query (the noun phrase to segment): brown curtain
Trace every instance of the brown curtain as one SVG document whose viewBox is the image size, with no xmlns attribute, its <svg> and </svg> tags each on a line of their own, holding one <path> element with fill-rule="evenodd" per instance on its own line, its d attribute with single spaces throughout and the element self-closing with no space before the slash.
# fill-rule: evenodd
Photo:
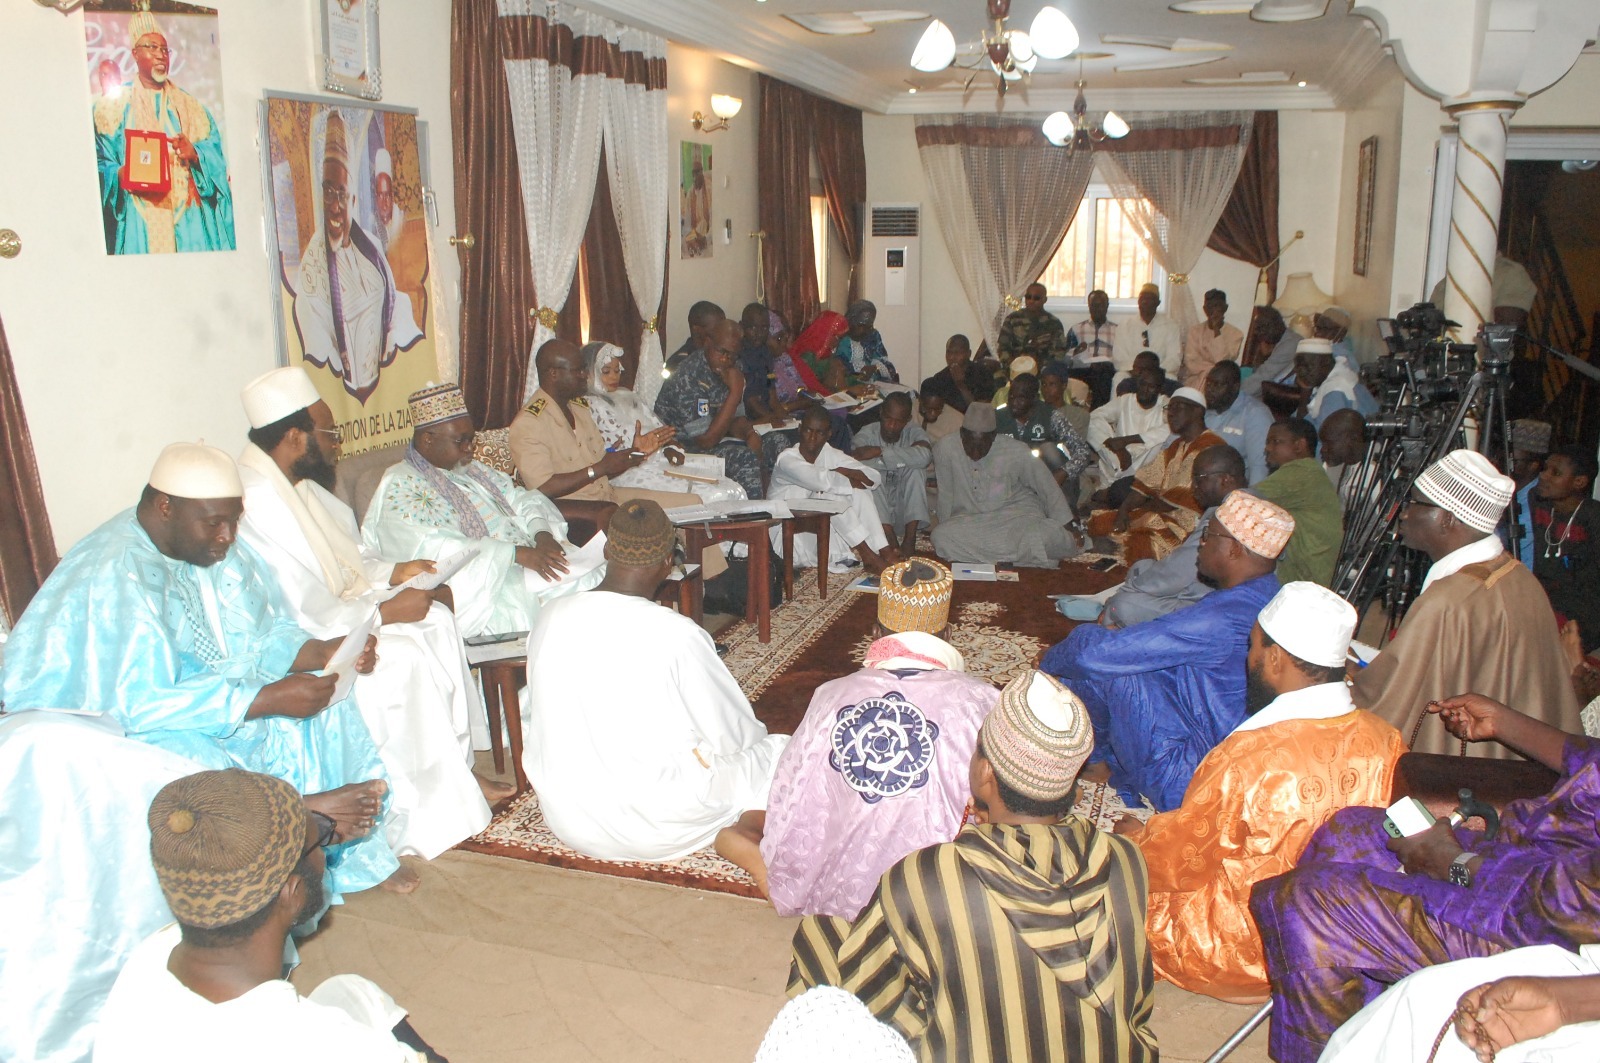
<svg viewBox="0 0 1600 1063">
<path fill-rule="evenodd" d="M 857 264 L 861 253 L 861 224 L 860 209 L 867 196 L 867 178 L 862 127 L 862 112 L 858 109 L 813 96 L 814 123 L 813 140 L 830 216 L 850 264 L 847 301 L 854 301 L 858 294 Z"/>
<path fill-rule="evenodd" d="M 1279 185 L 1278 114 L 1274 111 L 1257 111 L 1254 117 L 1252 134 L 1232 193 L 1208 242 L 1208 247 L 1220 253 L 1261 267 L 1279 255 Z M 1277 296 L 1278 263 L 1274 262 L 1267 274 L 1269 301 Z"/>
<path fill-rule="evenodd" d="M 613 210 L 607 161 L 603 147 L 593 203 L 582 249 L 588 307 L 590 339 L 614 343 L 624 350 L 624 383 L 630 387 L 637 367 L 642 325 L 627 276 L 621 239 Z"/>
<path fill-rule="evenodd" d="M 766 304 L 783 315 L 797 331 L 817 315 L 821 305 L 816 283 L 815 252 L 811 237 L 809 164 L 814 110 L 810 93 L 763 75 L 757 75 L 760 104 L 758 135 L 758 214 L 760 227 L 766 234 L 763 253 Z"/>
<path fill-rule="evenodd" d="M 13 625 L 58 560 L 44 499 L 31 438 L 3 327 L 0 323 L 0 607 Z"/>
<path fill-rule="evenodd" d="M 482 428 L 506 427 L 518 411 L 527 373 L 527 354 L 533 331 L 527 308 L 538 305 L 532 280 L 511 112 L 500 52 L 500 20 L 495 0 L 454 0 L 452 11 L 452 110 L 457 234 L 472 234 L 477 242 L 471 250 L 457 248 L 461 260 L 460 381 L 472 419 Z"/>
</svg>

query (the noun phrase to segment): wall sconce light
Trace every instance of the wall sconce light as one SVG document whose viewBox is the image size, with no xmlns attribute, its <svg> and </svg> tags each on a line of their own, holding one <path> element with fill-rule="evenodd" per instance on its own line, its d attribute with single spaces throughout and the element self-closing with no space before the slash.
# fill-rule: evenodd
<svg viewBox="0 0 1600 1063">
<path fill-rule="evenodd" d="M 711 133 L 728 129 L 730 119 L 736 116 L 742 108 L 742 99 L 730 95 L 714 94 L 711 98 L 711 110 L 719 121 L 708 121 L 700 110 L 692 114 L 691 124 L 696 131 Z"/>
</svg>

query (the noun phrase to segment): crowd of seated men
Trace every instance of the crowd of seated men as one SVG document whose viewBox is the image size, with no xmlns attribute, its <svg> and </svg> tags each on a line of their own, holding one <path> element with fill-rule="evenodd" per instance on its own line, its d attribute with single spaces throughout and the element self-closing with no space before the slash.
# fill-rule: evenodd
<svg viewBox="0 0 1600 1063">
<path fill-rule="evenodd" d="M 361 520 L 333 493 L 339 442 L 330 410 L 300 366 L 264 373 L 241 394 L 250 443 L 237 458 L 202 444 L 174 443 L 159 454 L 134 504 L 72 547 L 19 620 L 0 661 L 0 774 L 43 809 L 79 798 L 117 812 L 21 826 L 5 844 L 64 881 L 72 852 L 118 854 L 71 901 L 14 876 L 0 884 L 26 929 L 0 977 L 11 999 L 38 1012 L 39 1044 L 109 1059 L 215 1058 L 221 1045 L 352 1059 L 440 1059 L 381 988 L 349 975 L 302 996 L 282 978 L 293 940 L 347 893 L 418 888 L 415 866 L 481 830 L 511 788 L 472 771 L 488 732 L 462 639 L 527 631 L 524 766 L 551 830 L 572 849 L 599 860 L 675 860 L 709 846 L 746 871 L 779 913 L 796 916 L 789 994 L 849 993 L 919 1059 L 1154 1059 L 1153 979 L 1232 1002 L 1274 1002 L 1269 1048 L 1275 1060 L 1423 1058 L 1436 1035 L 1462 1060 L 1534 1041 L 1547 1058 L 1593 1059 L 1600 1040 L 1600 744 L 1584 736 L 1579 702 L 1597 683 L 1595 458 L 1584 449 L 1552 447 L 1548 426 L 1518 421 L 1510 476 L 1473 451 L 1453 451 L 1424 470 L 1404 508 L 1399 533 L 1432 564 L 1398 631 L 1376 658 L 1352 654 L 1357 612 L 1330 589 L 1348 471 L 1364 458 L 1360 396 L 1342 391 L 1341 335 L 1298 340 L 1288 379 L 1253 397 L 1222 292 L 1206 293 L 1206 319 L 1181 338 L 1148 288 L 1133 319 L 1110 323 L 1102 292 L 1072 329 L 1048 313 L 1039 285 L 1004 323 L 992 364 L 959 335 L 917 393 L 902 385 L 867 302 L 794 329 L 759 303 L 732 320 L 705 301 L 653 404 L 622 385 L 625 356 L 614 344 L 549 342 L 536 353 L 537 389 L 509 427 L 515 477 L 475 458 L 476 425 L 457 386 L 432 385 L 411 396 L 412 437 Z M 654 600 L 682 550 L 667 509 L 704 501 L 833 498 L 830 554 L 798 535 L 797 562 L 875 574 L 879 626 L 858 670 L 819 686 L 794 736 L 768 734 L 703 627 Z M 1046 570 L 1088 551 L 1133 563 L 1112 593 L 1061 604 L 1080 624 L 1001 689 L 966 673 L 949 624 L 955 560 Z M 1553 789 L 1505 806 L 1494 838 L 1447 822 L 1392 838 L 1383 813 L 1410 730 L 1414 749 L 1533 760 L 1555 774 Z M 21 970 L 62 934 L 87 943 L 70 956 L 72 992 Z M 1105 787 L 1127 810 L 1107 831 L 1070 812 L 1083 786 Z M 693 454 L 717 459 L 709 476 L 675 477 Z M 1524 536 L 1503 540 L 1512 500 L 1522 503 Z M 714 546 L 701 559 L 712 579 L 730 563 Z M 133 817 L 147 823 L 149 847 L 127 845 Z M 617 633 L 627 632 L 628 668 L 613 667 Z"/>
</svg>

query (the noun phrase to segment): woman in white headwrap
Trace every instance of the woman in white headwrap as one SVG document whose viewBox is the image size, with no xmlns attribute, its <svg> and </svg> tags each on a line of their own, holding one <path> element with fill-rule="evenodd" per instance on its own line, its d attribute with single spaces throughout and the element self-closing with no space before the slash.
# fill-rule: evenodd
<svg viewBox="0 0 1600 1063">
<path fill-rule="evenodd" d="M 623 350 L 608 342 L 591 342 L 582 349 L 589 380 L 590 412 L 608 448 L 630 447 L 634 438 L 636 425 L 645 432 L 653 432 L 664 426 L 648 404 L 630 390 L 621 386 Z M 669 475 L 674 454 L 681 460 L 681 451 L 667 445 L 651 454 L 643 463 L 611 479 L 615 487 L 676 493 L 691 492 L 705 502 L 746 499 L 746 491 L 737 483 L 724 475 L 713 485 Z"/>
</svg>

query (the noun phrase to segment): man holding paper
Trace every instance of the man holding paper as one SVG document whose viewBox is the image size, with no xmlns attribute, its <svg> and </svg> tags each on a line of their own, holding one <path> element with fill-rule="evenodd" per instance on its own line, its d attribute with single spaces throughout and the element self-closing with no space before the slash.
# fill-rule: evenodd
<svg viewBox="0 0 1600 1063">
<path fill-rule="evenodd" d="M 156 462 L 136 509 L 118 514 L 71 549 L 33 599 L 7 643 L 0 693 L 8 713 L 37 709 L 83 710 L 112 717 L 127 735 L 217 769 L 240 767 L 282 778 L 307 796 L 306 806 L 335 820 L 337 842 L 327 853 L 329 889 L 346 894 L 381 884 L 403 891 L 416 887 L 416 872 L 400 867 L 383 835 L 372 830 L 381 817 L 387 784 L 377 749 L 354 703 L 335 699 L 336 677 L 319 674 L 335 651 L 337 641 L 311 638 L 296 624 L 265 563 L 247 546 L 234 543 L 244 493 L 234 461 L 224 452 L 201 444 L 179 443 L 167 447 Z M 372 643 L 363 638 L 354 670 L 371 673 L 376 661 Z"/>
<path fill-rule="evenodd" d="M 510 796 L 514 788 L 473 775 L 472 725 L 483 731 L 481 704 L 450 607 L 450 588 L 438 583 L 443 570 L 430 560 L 389 561 L 362 547 L 354 512 L 332 493 L 339 442 L 331 412 L 301 365 L 273 369 L 250 383 L 240 395 L 252 430 L 239 462 L 245 507 L 238 534 L 270 566 L 299 625 L 317 636 L 333 636 L 361 624 L 375 612 L 382 628 L 378 666 L 354 685 L 354 698 L 388 771 L 392 793 L 385 833 L 396 852 L 430 859 L 480 830 L 490 821 L 488 802 Z M 429 590 L 408 583 L 435 584 Z M 489 746 L 486 730 L 480 745 Z"/>
<path fill-rule="evenodd" d="M 381 556 L 448 558 L 472 547 L 480 551 L 453 578 L 456 622 L 463 637 L 528 631 L 544 602 L 595 586 L 604 578 L 604 532 L 598 534 L 580 549 L 567 540 L 567 523 L 555 505 L 539 491 L 517 487 L 509 477 L 473 459 L 475 430 L 461 391 L 455 384 L 432 385 L 409 396 L 414 435 L 404 459 L 384 472 L 362 526 L 365 547 Z"/>
</svg>

